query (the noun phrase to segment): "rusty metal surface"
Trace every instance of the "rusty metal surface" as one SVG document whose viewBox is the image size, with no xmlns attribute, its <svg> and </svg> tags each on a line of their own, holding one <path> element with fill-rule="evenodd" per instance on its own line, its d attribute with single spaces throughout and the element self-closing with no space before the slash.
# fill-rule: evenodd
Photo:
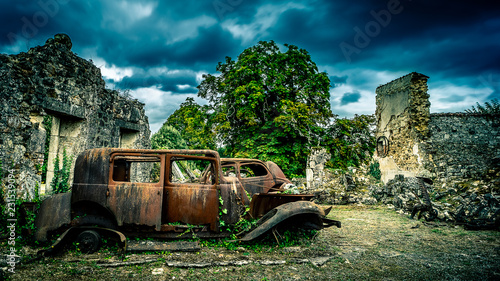
<svg viewBox="0 0 500 281">
<path fill-rule="evenodd" d="M 243 187 L 236 178 L 225 178 L 229 182 L 219 185 L 220 195 L 223 200 L 222 205 L 220 208 L 221 210 L 225 210 L 219 219 L 223 221 L 227 224 L 233 224 L 239 221 L 241 216 L 245 213 L 246 209 L 246 205 L 248 205 L 250 201 Z"/>
<path fill-rule="evenodd" d="M 270 191 L 274 191 L 280 187 L 284 183 L 291 183 L 286 177 L 280 168 L 275 163 L 270 161 L 266 162 L 257 159 L 237 158 L 221 158 L 221 167 L 233 167 L 235 171 L 235 175 L 241 183 L 246 191 L 252 195 L 258 193 L 266 193 Z M 242 176 L 242 170 L 246 166 L 250 166 L 255 165 L 261 167 L 266 170 L 266 174 L 252 177 L 248 177 L 246 178 Z"/>
<path fill-rule="evenodd" d="M 199 223 L 209 223 L 212 229 L 216 229 L 218 206 L 213 204 L 219 201 L 213 191 L 201 190 L 205 187 L 194 188 L 198 191 L 186 190 L 184 186 L 177 190 L 169 190 L 163 186 L 167 182 L 164 177 L 167 173 L 165 159 L 166 155 L 178 155 L 188 158 L 198 158 L 216 160 L 213 162 L 218 163 L 219 157 L 217 152 L 209 150 L 158 150 L 136 149 L 103 148 L 87 150 L 78 157 L 75 170 L 75 178 L 73 203 L 86 202 L 94 202 L 109 210 L 116 218 L 118 225 L 131 224 L 154 226 L 159 232 L 162 222 L 162 214 L 164 223 L 177 220 L 192 224 Z M 135 161 L 149 161 L 148 156 L 155 156 L 161 159 L 160 180 L 155 184 L 122 182 L 127 181 L 125 177 L 119 181 L 115 182 L 113 177 L 114 161 L 119 161 L 133 156 Z M 169 194 L 168 198 L 162 199 L 165 194 Z"/>
<path fill-rule="evenodd" d="M 261 217 L 267 213 L 274 208 L 283 204 L 299 201 L 309 201 L 315 196 L 311 194 L 284 194 L 268 193 L 263 194 L 254 194 L 250 203 L 250 209 L 249 213 L 253 218 L 257 218 Z"/>
<path fill-rule="evenodd" d="M 47 232 L 57 229 L 65 225 L 70 223 L 71 217 L 70 218 L 71 210 L 71 193 L 60 193 L 52 196 L 42 202 L 41 206 L 35 221 L 35 226 L 37 227 L 37 231 L 35 235 L 36 240 L 43 242 L 47 241 Z"/>
<path fill-rule="evenodd" d="M 101 148 L 99 149 L 93 149 L 87 150 L 81 153 L 77 158 L 75 165 L 74 172 L 75 170 L 73 182 L 77 184 L 82 183 L 87 185 L 96 184 L 107 184 L 108 182 L 109 160 L 110 154 L 117 149 L 109 148 Z"/>
<path fill-rule="evenodd" d="M 211 230 L 216 231 L 218 227 L 218 222 L 219 202 L 218 193 L 216 188 L 211 189 L 207 189 L 200 185 L 179 185 L 175 186 L 169 186 L 165 187 L 163 219 L 163 223 L 173 223 L 180 222 L 185 224 L 200 225 L 209 224 Z"/>
<path fill-rule="evenodd" d="M 284 184 L 290 182 L 276 164 L 253 159 L 225 159 L 226 163 L 231 163 L 237 170 L 237 177 L 225 177 L 222 173 L 222 167 L 218 153 L 210 150 L 161 150 L 102 148 L 85 151 L 78 157 L 75 170 L 75 180 L 72 193 L 53 197 L 42 204 L 42 214 L 39 219 L 39 236 L 44 237 L 48 231 L 70 222 L 72 213 L 76 224 L 81 220 L 88 218 L 106 223 L 103 227 L 113 226 L 132 235 L 167 238 L 190 238 L 194 234 L 201 238 L 229 236 L 225 229 L 219 229 L 219 221 L 223 221 L 226 225 L 237 223 L 246 210 L 246 205 L 250 204 L 250 214 L 256 218 L 264 215 L 270 217 L 278 211 L 279 216 L 272 219 L 276 224 L 279 217 L 285 219 L 296 214 L 313 214 L 312 221 L 322 214 L 315 204 L 308 202 L 314 195 L 303 195 L 281 194 L 270 192 Z M 170 180 L 172 163 L 187 160 L 196 160 L 210 163 L 204 174 L 193 183 L 179 182 Z M 159 175 L 154 177 L 155 182 L 133 182 L 130 167 L 135 162 L 159 162 Z M 241 178 L 240 167 L 254 164 L 260 165 L 252 178 Z M 251 193 L 258 191 L 251 201 L 247 196 L 249 189 Z"/>
<path fill-rule="evenodd" d="M 56 239 L 56 241 L 52 244 L 50 248 L 38 251 L 37 254 L 39 256 L 48 256 L 53 255 L 57 253 L 63 249 L 67 244 L 72 242 L 79 233 L 84 230 L 95 230 L 102 234 L 103 234 L 118 242 L 122 254 L 124 254 L 127 248 L 127 241 L 125 235 L 118 231 L 110 229 L 104 228 L 95 227 L 87 226 L 80 226 L 76 227 L 72 227 L 68 229 Z"/>
<path fill-rule="evenodd" d="M 161 185 L 142 183 L 122 183 L 124 184 L 113 185 L 109 185 L 108 188 L 109 195 L 106 207 L 110 209 L 115 216 L 119 226 L 127 223 L 154 226 L 159 230 L 161 225 L 161 221 L 163 189 Z"/>
<path fill-rule="evenodd" d="M 322 218 L 323 226 L 324 228 L 332 226 L 338 226 L 336 227 L 341 228 L 341 223 L 340 221 L 324 218 Z"/>
<path fill-rule="evenodd" d="M 159 155 L 172 154 L 203 155 L 210 157 L 219 161 L 219 156 L 216 151 L 208 150 L 163 150 L 141 149 L 106 148 L 98 148 L 94 149 L 90 149 L 83 152 L 77 157 L 75 164 L 74 183 L 95 184 L 108 184 L 109 164 L 113 154 L 118 152 L 121 156 L 143 154 L 148 155 L 155 154 Z"/>
<path fill-rule="evenodd" d="M 197 238 L 203 239 L 208 238 L 221 238 L 228 237 L 232 234 L 229 232 L 224 232 L 202 231 L 196 232 L 186 231 L 181 233 L 175 232 L 146 232 L 140 231 L 142 232 L 124 232 L 129 237 L 143 237 L 163 239 L 193 239 L 193 236 Z"/>
<path fill-rule="evenodd" d="M 267 161 L 266 164 L 269 169 L 271 173 L 274 177 L 277 185 L 280 185 L 284 183 L 291 183 L 291 182 L 285 175 L 279 166 L 275 163 L 271 161 Z"/>
<path fill-rule="evenodd" d="M 240 241 L 249 241 L 259 237 L 279 224 L 288 219 L 291 219 L 295 217 L 300 215 L 302 216 L 306 215 L 305 219 L 313 222 L 315 220 L 320 222 L 321 218 L 324 217 L 324 212 L 322 208 L 315 204 L 311 202 L 307 201 L 295 201 L 297 202 L 292 202 L 281 205 L 266 213 L 257 223 L 258 227 L 253 230 L 245 235 Z"/>
<path fill-rule="evenodd" d="M 71 202 L 74 207 L 74 204 L 78 204 L 80 202 L 93 202 L 102 206 L 106 206 L 107 200 L 107 194 L 108 186 L 107 182 L 104 184 L 93 184 L 77 183 L 73 183 L 72 189 L 72 193 Z"/>
</svg>

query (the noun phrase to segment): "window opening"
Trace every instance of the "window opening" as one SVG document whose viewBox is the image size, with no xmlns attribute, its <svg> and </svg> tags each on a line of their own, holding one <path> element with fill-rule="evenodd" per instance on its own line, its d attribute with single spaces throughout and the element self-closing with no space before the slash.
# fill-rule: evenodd
<svg viewBox="0 0 500 281">
<path fill-rule="evenodd" d="M 215 184 L 214 165 L 211 160 L 203 159 L 176 157 L 171 157 L 170 160 L 171 165 L 169 179 L 171 183 L 179 183 L 183 184 L 190 183 Z"/>
<path fill-rule="evenodd" d="M 223 166 L 222 169 L 223 175 L 227 177 L 236 177 L 236 171 L 234 167 L 235 166 Z"/>
<path fill-rule="evenodd" d="M 113 165 L 113 180 L 116 181 L 132 182 L 141 183 L 158 183 L 160 179 L 160 171 L 161 161 L 158 156 L 118 156 L 114 158 Z"/>
<path fill-rule="evenodd" d="M 377 155 L 382 158 L 386 157 L 389 151 L 389 140 L 384 136 L 382 136 L 377 139 Z"/>
<path fill-rule="evenodd" d="M 134 144 L 138 138 L 139 134 L 139 132 L 138 131 L 123 129 L 125 128 L 120 128 L 120 132 L 119 147 L 122 148 L 134 148 Z"/>
<path fill-rule="evenodd" d="M 241 178 L 247 178 L 263 176 L 267 175 L 267 170 L 264 166 L 256 164 L 245 164 L 247 165 L 242 165 L 240 168 L 240 174 Z"/>
</svg>

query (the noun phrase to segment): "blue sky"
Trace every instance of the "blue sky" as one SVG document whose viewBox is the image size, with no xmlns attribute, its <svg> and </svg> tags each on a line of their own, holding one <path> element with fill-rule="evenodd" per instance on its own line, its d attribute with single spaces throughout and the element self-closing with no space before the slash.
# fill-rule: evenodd
<svg viewBox="0 0 500 281">
<path fill-rule="evenodd" d="M 57 33 L 67 33 L 73 41 L 73 52 L 86 59 L 90 59 L 100 68 L 108 88 L 130 90 L 131 95 L 145 103 L 152 132 L 156 131 L 171 113 L 188 97 L 194 97 L 197 102 L 206 103 L 197 97 L 197 87 L 204 73 L 216 74 L 215 66 L 227 56 L 235 59 L 243 50 L 264 40 L 273 40 L 279 44 L 292 44 L 308 50 L 321 71 L 327 72 L 331 80 L 331 109 L 340 117 L 351 117 L 355 114 L 373 114 L 375 110 L 375 88 L 413 71 L 428 75 L 431 112 L 458 112 L 494 98 L 500 99 L 500 3 L 493 1 L 429 1 L 407 0 L 371 1 L 324 0 L 280 1 L 219 0 L 149 1 L 114 0 L 100 1 L 56 0 L 2 0 L 0 4 L 0 53 L 15 54 L 41 44 Z"/>
</svg>

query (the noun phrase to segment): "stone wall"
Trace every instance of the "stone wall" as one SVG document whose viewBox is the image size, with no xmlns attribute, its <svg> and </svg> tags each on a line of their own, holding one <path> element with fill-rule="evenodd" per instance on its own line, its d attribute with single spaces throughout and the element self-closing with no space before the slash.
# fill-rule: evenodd
<svg viewBox="0 0 500 281">
<path fill-rule="evenodd" d="M 422 147 L 423 162 L 426 169 L 431 172 L 433 177 L 438 180 L 444 182 L 452 180 L 473 179 L 485 179 L 500 159 L 500 115 L 469 114 L 461 113 L 448 113 L 446 114 L 431 114 L 429 125 L 430 136 Z"/>
<path fill-rule="evenodd" d="M 319 147 L 312 148 L 307 160 L 306 175 L 307 189 L 314 190 L 320 187 L 324 184 L 323 179 L 324 181 L 324 166 L 327 161 L 330 160 L 330 155 L 325 148 Z"/>
<path fill-rule="evenodd" d="M 466 224 L 470 227 L 500 227 L 500 115 L 451 113 L 430 114 L 429 96 L 427 92 L 427 76 L 416 73 L 411 73 L 377 88 L 377 92 L 377 153 L 374 159 L 379 162 L 384 186 L 369 186 L 370 194 L 380 202 L 393 205 L 402 212 L 409 214 L 424 206 L 425 219 L 438 219 Z M 431 179 L 433 184 L 423 188 L 427 191 L 418 193 L 423 189 L 418 184 L 416 176 Z"/>
<path fill-rule="evenodd" d="M 421 216 L 427 220 L 439 220 L 463 224 L 471 228 L 500 228 L 500 115 L 457 113 L 447 113 L 431 114 L 427 84 L 428 76 L 416 73 L 411 73 L 376 89 L 377 150 L 373 160 L 379 163 L 383 183 L 377 181 L 369 175 L 367 167 L 351 168 L 347 171 L 335 171 L 323 170 L 313 161 L 314 171 L 318 171 L 311 178 L 315 184 L 311 184 L 304 191 L 315 194 L 318 202 L 329 204 L 351 204 L 356 203 L 369 204 L 380 203 L 387 204 L 407 215 Z M 317 153 L 313 153 L 309 159 L 315 159 Z M 325 175 L 318 179 L 317 175 Z"/>
<path fill-rule="evenodd" d="M 430 114 L 430 104 L 427 92 L 427 76 L 416 73 L 411 73 L 376 89 L 377 97 L 377 107 L 376 111 L 377 123 L 376 137 L 379 143 L 375 157 L 380 164 L 383 182 L 387 182 L 397 175 L 403 175 L 408 177 L 423 176 L 442 182 L 459 179 L 481 179 L 487 174 L 493 164 L 500 156 L 500 119 L 498 115 L 455 113 Z"/>
<path fill-rule="evenodd" d="M 419 179 L 412 177 L 405 177 L 400 175 L 391 180 L 383 186 L 373 186 L 370 190 L 371 195 L 379 202 L 391 206 L 396 209 L 401 213 L 418 219 L 422 218 L 429 221 L 436 220 L 444 221 L 463 225 L 468 228 L 475 229 L 500 229 L 500 198 L 498 192 L 484 189 L 485 185 L 479 181 L 465 182 L 461 182 L 453 184 L 448 184 L 444 186 L 428 184 L 421 185 Z"/>
<path fill-rule="evenodd" d="M 54 168 L 54 160 L 56 156 L 62 157 L 63 149 L 75 161 L 77 155 L 85 149 L 101 147 L 119 147 L 148 148 L 150 132 L 147 118 L 144 112 L 144 104 L 122 96 L 116 91 L 106 89 L 100 70 L 91 62 L 81 58 L 71 52 L 72 43 L 67 35 L 59 34 L 52 38 L 48 39 L 45 45 L 32 48 L 28 52 L 15 55 L 0 54 L 0 105 L 3 109 L 0 113 L 0 139 L 1 159 L 3 168 L 15 168 L 18 187 L 18 196 L 32 198 L 35 187 L 41 183 L 41 168 L 43 164 L 46 145 L 50 144 L 48 163 L 47 182 L 50 183 Z M 46 115 L 53 122 L 48 134 L 42 123 Z M 48 183 L 45 187 L 40 185 L 42 192 L 50 192 Z"/>
<path fill-rule="evenodd" d="M 398 174 L 403 174 L 409 176 L 413 176 L 421 173 L 423 168 L 419 153 L 419 146 L 429 135 L 428 124 L 430 117 L 429 106 L 430 108 L 429 96 L 427 93 L 427 76 L 417 73 L 411 73 L 376 89 L 376 106 L 377 129 L 376 136 L 380 146 L 383 146 L 382 142 L 385 138 L 387 142 L 387 147 L 378 147 L 376 156 L 379 163 L 382 174 L 382 180 L 386 182 Z M 384 155 L 380 152 L 386 149 Z"/>
</svg>

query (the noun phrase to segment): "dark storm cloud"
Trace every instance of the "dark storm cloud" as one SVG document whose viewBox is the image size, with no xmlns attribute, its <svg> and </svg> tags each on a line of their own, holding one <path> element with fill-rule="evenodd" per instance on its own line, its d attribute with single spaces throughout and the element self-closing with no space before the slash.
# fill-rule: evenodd
<svg viewBox="0 0 500 281">
<path fill-rule="evenodd" d="M 436 102 L 464 104 L 476 98 L 480 102 L 499 96 L 500 82 L 500 4 L 493 1 L 423 1 L 396 0 L 352 2 L 348 1 L 307 0 L 297 1 L 231 0 L 141 1 L 119 0 L 97 1 L 57 0 L 13 0 L 0 2 L 0 52 L 18 53 L 43 42 L 57 33 L 67 33 L 73 41 L 73 51 L 84 58 L 98 60 L 110 70 L 131 69 L 131 74 L 105 77 L 113 86 L 134 91 L 150 87 L 169 93 L 168 98 L 175 96 L 176 104 L 181 102 L 183 95 L 194 95 L 202 72 L 214 73 L 218 62 L 229 56 L 235 59 L 244 49 L 254 45 L 261 40 L 273 40 L 279 44 L 289 43 L 307 50 L 321 71 L 328 71 L 332 88 L 338 98 L 332 97 L 336 106 L 368 101 L 372 102 L 375 88 L 414 70 L 430 76 L 429 89 L 436 95 L 444 95 L 433 98 Z M 166 117 L 161 113 L 166 104 L 160 107 L 148 106 L 151 124 L 162 124 Z M 459 93 L 449 96 L 447 86 L 460 88 Z M 362 107 L 374 112 L 374 104 Z M 345 113 L 341 107 L 336 113 Z"/>
<path fill-rule="evenodd" d="M 362 95 L 358 92 L 354 92 L 352 93 L 346 93 L 342 96 L 340 104 L 342 106 L 352 103 L 358 102 L 360 100 L 361 96 Z"/>
<path fill-rule="evenodd" d="M 211 66 L 213 71 L 218 61 L 223 61 L 225 57 L 235 49 L 238 45 L 237 43 L 227 31 L 221 30 L 220 26 L 217 25 L 209 28 L 203 28 L 198 31 L 200 35 L 196 38 L 188 39 L 168 45 L 157 42 L 157 44 L 148 44 L 136 43 L 132 46 L 128 46 L 131 50 L 121 57 L 112 50 L 108 50 L 104 53 L 112 57 L 117 61 L 124 60 L 133 65 L 143 67 L 149 66 L 170 65 L 180 67 L 193 67 L 197 65 L 201 65 L 205 67 Z"/>
<path fill-rule="evenodd" d="M 347 78 L 349 77 L 345 76 L 331 76 L 329 77 L 330 81 L 331 87 L 336 87 L 343 84 L 346 84 Z"/>
<path fill-rule="evenodd" d="M 196 76 L 194 73 L 184 72 L 180 72 L 171 74 L 167 73 L 160 73 L 152 74 L 143 72 L 135 74 L 131 77 L 125 77 L 117 83 L 117 86 L 122 89 L 127 89 L 148 88 L 152 86 L 158 87 L 164 91 L 168 91 L 176 93 L 183 94 L 187 93 L 196 94 L 197 92 L 196 86 L 197 86 Z"/>
<path fill-rule="evenodd" d="M 481 70 L 486 71 L 493 69 L 498 65 L 500 54 L 493 51 L 499 47 L 500 28 L 497 13 L 500 5 L 484 1 L 475 2 L 474 5 L 464 1 L 454 1 L 452 6 L 449 2 L 429 1 L 400 1 L 398 12 L 394 14 L 388 13 L 388 9 L 375 9 L 364 13 L 364 18 L 351 27 L 351 36 L 343 39 L 347 43 L 351 45 L 359 53 L 353 53 L 350 57 L 354 63 L 362 63 L 367 60 L 373 62 L 380 58 L 378 68 L 389 68 L 400 69 L 403 64 L 423 65 L 428 70 L 443 69 L 470 74 Z M 496 38 L 491 41 L 486 38 Z M 489 55 L 490 59 L 484 59 Z M 470 67 L 464 68 L 464 64 Z"/>
<path fill-rule="evenodd" d="M 500 100 L 500 90 L 496 90 L 492 92 L 487 98 L 487 100 L 492 100 L 497 99 L 495 100 Z"/>
<path fill-rule="evenodd" d="M 0 4 L 0 16 L 3 24 L 0 25 L 0 44 L 9 46 L 20 43 L 32 44 L 34 41 L 43 43 L 47 34 L 51 34 L 51 32 L 60 28 L 57 18 L 61 16 L 61 12 L 67 5 L 68 0 L 47 0 L 36 1 L 22 0 L 16 1 L 12 0 L 10 1 L 2 1 Z"/>
</svg>

